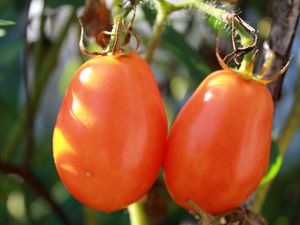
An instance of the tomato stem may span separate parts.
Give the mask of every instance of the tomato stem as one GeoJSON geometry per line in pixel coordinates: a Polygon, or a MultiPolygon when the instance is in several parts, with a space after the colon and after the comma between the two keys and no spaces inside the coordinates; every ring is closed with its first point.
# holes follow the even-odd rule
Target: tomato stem
{"type": "MultiPolygon", "coordinates": [[[[232,26],[232,22],[235,14],[234,12],[229,12],[223,9],[219,8],[215,5],[211,3],[207,3],[202,0],[185,0],[179,3],[172,3],[165,0],[159,0],[155,1],[157,10],[157,14],[153,30],[153,33],[148,46],[146,56],[146,60],[150,63],[152,60],[154,52],[158,45],[166,20],[170,14],[176,11],[183,10],[188,10],[195,9],[208,15],[212,16],[230,26],[232,26]]],[[[244,44],[249,43],[253,44],[253,39],[252,34],[249,33],[245,27],[240,24],[238,20],[234,20],[234,26],[241,39],[241,43],[244,44]]],[[[246,58],[244,64],[248,61],[250,56],[249,53],[243,58],[246,58]]]]}
{"type": "Polygon", "coordinates": [[[130,218],[130,224],[133,225],[148,225],[147,217],[144,211],[143,205],[141,201],[138,201],[128,206],[128,210],[130,218]]]}
{"type": "Polygon", "coordinates": [[[127,1],[122,4],[119,0],[115,0],[114,4],[118,4],[119,8],[115,17],[114,15],[113,26],[111,32],[107,31],[103,31],[98,34],[101,38],[101,35],[109,35],[110,37],[109,42],[105,50],[98,52],[91,52],[87,51],[83,43],[83,28],[81,23],[81,28],[82,28],[80,41],[79,45],[82,53],[84,54],[93,56],[104,55],[128,54],[133,51],[127,48],[129,44],[131,36],[133,36],[136,38],[137,46],[135,50],[139,47],[140,42],[138,37],[132,30],[132,26],[135,19],[136,6],[138,5],[141,0],[135,0],[127,1]],[[130,22],[127,22],[126,18],[133,10],[133,15],[130,22]]]}
{"type": "MultiPolygon", "coordinates": [[[[252,71],[253,73],[253,67],[250,72],[249,70],[248,72],[248,66],[251,60],[252,54],[253,56],[252,52],[250,52],[246,54],[243,58],[241,65],[239,69],[239,72],[243,74],[251,74],[249,75],[251,76],[246,78],[251,79],[252,71]]],[[[251,39],[245,38],[241,38],[241,45],[245,46],[250,45],[253,43],[252,37],[251,39]]]]}
{"type": "Polygon", "coordinates": [[[124,33],[126,33],[124,25],[125,22],[123,17],[119,15],[116,15],[114,19],[114,23],[113,28],[111,32],[111,37],[106,52],[109,54],[115,54],[119,52],[120,51],[123,44],[124,43],[125,35],[124,33]]]}
{"type": "Polygon", "coordinates": [[[151,38],[150,37],[150,42],[148,46],[145,58],[148,63],[151,63],[152,61],[155,50],[157,47],[159,43],[161,35],[165,25],[165,23],[170,13],[171,12],[167,9],[170,7],[170,4],[167,4],[167,2],[163,0],[159,0],[161,1],[155,1],[156,6],[157,10],[157,14],[153,29],[153,34],[151,38]]]}
{"type": "Polygon", "coordinates": [[[113,28],[110,34],[111,36],[109,44],[105,52],[108,54],[120,54],[118,53],[126,54],[132,52],[131,50],[122,49],[122,47],[128,47],[131,35],[135,37],[137,42],[137,45],[136,50],[139,46],[139,39],[134,33],[132,30],[132,26],[135,19],[135,13],[136,7],[140,2],[142,0],[133,0],[126,2],[120,6],[123,6],[121,11],[114,17],[114,21],[113,28]],[[127,23],[126,19],[127,17],[133,10],[133,15],[131,21],[127,23]]]}

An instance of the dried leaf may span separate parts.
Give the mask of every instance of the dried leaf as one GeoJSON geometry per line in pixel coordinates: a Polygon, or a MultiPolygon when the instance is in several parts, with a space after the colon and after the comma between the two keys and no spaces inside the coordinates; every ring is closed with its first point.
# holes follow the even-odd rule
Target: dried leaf
{"type": "Polygon", "coordinates": [[[103,43],[103,42],[107,42],[109,38],[109,36],[105,36],[104,40],[98,38],[102,31],[110,31],[112,27],[111,18],[111,13],[109,9],[107,7],[104,0],[86,0],[85,3],[85,9],[82,16],[81,15],[81,20],[84,27],[85,33],[87,36],[94,37],[99,45],[103,46],[107,43],[103,43]]]}
{"type": "Polygon", "coordinates": [[[267,224],[263,217],[258,214],[255,213],[248,208],[244,206],[241,206],[224,215],[221,217],[219,217],[220,224],[229,225],[267,225],[267,224]]]}
{"type": "Polygon", "coordinates": [[[246,218],[247,224],[245,225],[267,225],[267,223],[263,217],[258,214],[254,213],[254,212],[247,208],[246,209],[246,218]]]}

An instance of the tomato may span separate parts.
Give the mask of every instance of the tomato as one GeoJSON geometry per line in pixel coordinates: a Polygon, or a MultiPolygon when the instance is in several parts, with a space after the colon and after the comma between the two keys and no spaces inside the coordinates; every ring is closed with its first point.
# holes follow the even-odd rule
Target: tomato
{"type": "Polygon", "coordinates": [[[165,182],[168,190],[172,197],[180,206],[192,210],[187,200],[191,200],[207,213],[215,215],[226,212],[240,205],[258,186],[268,166],[270,152],[273,111],[273,101],[268,89],[263,85],[251,80],[244,80],[232,71],[221,70],[210,74],[200,85],[178,115],[171,129],[167,144],[167,150],[163,162],[165,182]]]}
{"type": "Polygon", "coordinates": [[[82,203],[92,208],[106,212],[110,212],[124,208],[141,198],[151,187],[158,175],[161,165],[167,137],[167,122],[162,99],[149,65],[137,54],[132,54],[120,56],[102,56],[93,58],[83,64],[75,74],[65,95],[56,123],[53,136],[53,151],[56,168],[61,179],[65,186],[74,197],[82,203]]]}

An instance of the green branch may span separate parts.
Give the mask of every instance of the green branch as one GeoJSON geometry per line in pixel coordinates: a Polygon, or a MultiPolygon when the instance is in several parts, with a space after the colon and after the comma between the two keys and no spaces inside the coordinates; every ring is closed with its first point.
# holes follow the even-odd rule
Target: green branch
{"type": "MultiPolygon", "coordinates": [[[[207,3],[202,0],[186,0],[182,2],[178,3],[171,3],[164,0],[156,0],[157,11],[158,11],[154,26],[152,38],[151,36],[150,41],[146,55],[146,59],[149,63],[152,61],[153,55],[155,50],[158,45],[165,23],[167,19],[170,14],[176,11],[183,10],[189,10],[194,9],[206,14],[214,17],[221,22],[230,26],[232,26],[232,21],[234,22],[234,26],[241,39],[241,43],[245,45],[253,43],[253,37],[238,21],[234,20],[234,13],[219,8],[215,5],[211,3],[207,3]]],[[[249,56],[245,55],[245,59],[248,60],[249,56]]]]}
{"type": "Polygon", "coordinates": [[[153,34],[151,38],[150,37],[150,42],[148,46],[145,58],[148,63],[150,64],[152,61],[155,49],[156,49],[159,43],[161,35],[163,31],[165,24],[166,21],[170,13],[168,10],[168,8],[172,5],[167,5],[165,1],[155,1],[157,10],[157,14],[153,29],[153,34]]]}

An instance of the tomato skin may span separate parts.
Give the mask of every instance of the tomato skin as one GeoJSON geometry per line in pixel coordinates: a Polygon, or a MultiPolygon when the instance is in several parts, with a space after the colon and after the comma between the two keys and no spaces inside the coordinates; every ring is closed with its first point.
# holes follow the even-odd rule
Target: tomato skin
{"type": "Polygon", "coordinates": [[[192,210],[191,206],[187,203],[187,199],[191,200],[207,213],[215,215],[226,212],[242,204],[246,199],[258,186],[267,168],[269,161],[273,112],[273,103],[271,95],[266,87],[254,81],[245,81],[232,72],[221,70],[210,74],[200,85],[178,115],[171,129],[167,144],[167,151],[163,162],[165,182],[168,190],[172,197],[180,206],[192,210]]]}
{"type": "Polygon", "coordinates": [[[167,124],[165,112],[161,97],[150,67],[141,57],[134,53],[126,56],[104,56],[93,58],[83,64],[75,74],[66,92],[56,123],[53,138],[53,151],[56,168],[61,179],[66,187],[73,196],[82,203],[92,208],[106,212],[110,212],[124,208],[141,198],[151,187],[158,175],[161,165],[167,137],[167,124]]]}

